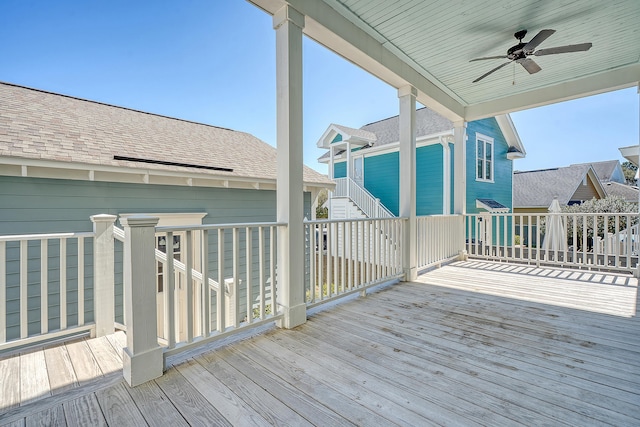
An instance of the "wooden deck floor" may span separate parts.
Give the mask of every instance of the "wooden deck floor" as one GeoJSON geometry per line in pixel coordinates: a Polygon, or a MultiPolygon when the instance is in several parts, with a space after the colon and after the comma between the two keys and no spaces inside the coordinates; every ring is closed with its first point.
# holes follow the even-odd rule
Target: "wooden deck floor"
{"type": "MultiPolygon", "coordinates": [[[[91,381],[75,363],[77,349],[55,350],[55,355],[19,355],[20,381],[15,373],[15,358],[0,360],[0,425],[288,425],[597,425],[640,426],[640,321],[636,318],[637,282],[631,277],[534,268],[486,262],[458,262],[420,276],[417,282],[399,284],[311,315],[308,323],[293,330],[275,330],[192,357],[171,367],[163,377],[132,389],[106,371],[118,365],[105,346],[85,342],[96,362],[91,368],[98,378],[91,381]],[[75,376],[59,379],[50,371],[44,376],[33,367],[43,363],[49,366],[72,366],[75,376]],[[44,385],[19,388],[31,379],[44,385]],[[110,365],[98,359],[111,359],[110,365]]],[[[104,340],[116,349],[122,335],[104,340]]]]}

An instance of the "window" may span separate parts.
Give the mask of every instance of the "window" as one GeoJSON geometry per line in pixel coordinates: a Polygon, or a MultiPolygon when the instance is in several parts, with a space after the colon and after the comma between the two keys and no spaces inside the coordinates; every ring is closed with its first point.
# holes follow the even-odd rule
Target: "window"
{"type": "Polygon", "coordinates": [[[476,180],[481,181],[488,181],[493,182],[493,139],[479,134],[477,134],[476,139],[476,180]]]}

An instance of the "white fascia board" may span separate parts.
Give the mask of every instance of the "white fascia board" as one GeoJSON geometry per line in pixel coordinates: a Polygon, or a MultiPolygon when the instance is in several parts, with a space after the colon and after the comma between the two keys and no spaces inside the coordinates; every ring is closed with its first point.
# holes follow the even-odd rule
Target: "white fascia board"
{"type": "MultiPolygon", "coordinates": [[[[31,168],[37,169],[36,177],[48,179],[65,179],[94,181],[112,181],[104,176],[118,177],[117,182],[134,183],[149,183],[154,184],[153,177],[157,177],[162,180],[162,184],[182,186],[191,186],[196,181],[198,186],[210,187],[253,188],[271,190],[275,189],[276,179],[263,179],[204,174],[166,170],[131,168],[107,165],[92,164],[0,156],[0,175],[13,176],[34,176],[29,173],[31,168]]],[[[330,182],[324,183],[308,182],[304,184],[310,188],[331,188],[335,185],[330,182]]]]}
{"type": "MultiPolygon", "coordinates": [[[[453,130],[430,135],[423,136],[416,139],[416,148],[418,148],[430,145],[441,144],[441,138],[444,138],[447,143],[452,141],[447,141],[446,137],[450,137],[453,138],[453,130]]],[[[363,154],[363,156],[367,157],[395,152],[399,150],[399,141],[378,146],[374,146],[367,149],[363,154]]],[[[334,162],[346,160],[346,156],[344,153],[334,157],[334,162]]],[[[327,163],[329,159],[319,159],[320,162],[327,163]]],[[[355,152],[357,156],[359,152],[355,152]]]]}
{"type": "MultiPolygon", "coordinates": [[[[520,138],[511,117],[507,114],[495,116],[495,118],[507,142],[510,147],[514,147],[523,154],[522,155],[513,157],[516,158],[524,158],[526,155],[526,151],[520,138]]],[[[511,154],[518,154],[516,153],[508,153],[511,154]]]]}
{"type": "Polygon", "coordinates": [[[640,64],[635,64],[570,81],[564,82],[523,93],[517,94],[478,104],[466,106],[464,115],[467,121],[471,121],[560,102],[636,86],[640,75],[640,64]]]}
{"type": "Polygon", "coordinates": [[[407,86],[412,86],[418,90],[417,101],[451,121],[455,122],[464,119],[464,106],[461,99],[439,82],[426,70],[417,65],[336,0],[248,0],[271,15],[287,4],[294,8],[305,16],[304,34],[351,62],[397,89],[407,86]]]}
{"type": "Polygon", "coordinates": [[[623,147],[619,148],[621,155],[626,159],[638,167],[639,163],[640,153],[640,149],[638,145],[632,145],[634,146],[623,147]]]}

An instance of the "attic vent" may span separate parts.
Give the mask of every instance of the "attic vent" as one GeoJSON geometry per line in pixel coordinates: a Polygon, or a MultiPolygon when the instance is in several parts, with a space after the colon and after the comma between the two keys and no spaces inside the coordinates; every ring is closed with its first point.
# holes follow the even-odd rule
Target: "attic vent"
{"type": "Polygon", "coordinates": [[[227,168],[217,167],[211,166],[182,163],[166,161],[147,159],[130,157],[114,155],[114,160],[118,160],[147,163],[171,166],[187,167],[201,169],[229,172],[233,172],[233,169],[227,168]]]}

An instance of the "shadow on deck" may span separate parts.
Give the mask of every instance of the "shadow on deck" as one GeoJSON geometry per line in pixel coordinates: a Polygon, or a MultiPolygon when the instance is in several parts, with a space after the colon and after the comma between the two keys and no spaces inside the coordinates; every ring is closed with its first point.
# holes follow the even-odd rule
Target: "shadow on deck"
{"type": "MultiPolygon", "coordinates": [[[[361,299],[354,299],[310,315],[308,323],[293,330],[268,329],[265,333],[175,363],[163,377],[132,389],[109,375],[83,386],[79,381],[66,388],[48,392],[54,395],[11,408],[0,400],[0,425],[23,425],[44,420],[46,424],[171,425],[205,424],[260,425],[448,425],[640,425],[640,324],[636,316],[637,281],[625,275],[595,273],[484,262],[456,262],[421,275],[417,281],[390,286],[361,299]]],[[[18,385],[0,379],[0,399],[18,385]]]]}

